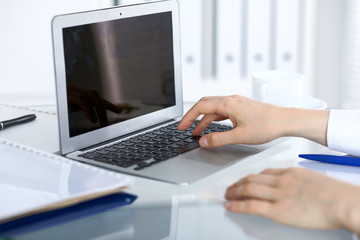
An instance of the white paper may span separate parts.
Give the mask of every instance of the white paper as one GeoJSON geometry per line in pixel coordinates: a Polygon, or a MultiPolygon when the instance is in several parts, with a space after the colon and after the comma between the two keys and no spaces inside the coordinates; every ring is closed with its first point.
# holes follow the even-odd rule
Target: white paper
{"type": "Polygon", "coordinates": [[[61,204],[66,201],[82,199],[86,200],[87,196],[105,193],[113,190],[118,191],[129,184],[129,179],[123,175],[73,161],[68,159],[4,140],[0,139],[0,222],[18,215],[50,207],[57,204],[61,204]]]}

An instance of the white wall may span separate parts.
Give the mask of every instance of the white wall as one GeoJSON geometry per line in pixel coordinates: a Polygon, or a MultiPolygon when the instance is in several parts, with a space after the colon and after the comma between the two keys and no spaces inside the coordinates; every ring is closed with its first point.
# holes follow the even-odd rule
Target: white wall
{"type": "Polygon", "coordinates": [[[330,108],[337,108],[341,106],[342,74],[342,66],[344,46],[344,40],[345,8],[347,1],[341,0],[319,0],[318,11],[317,9],[318,25],[316,34],[315,63],[316,65],[314,83],[315,95],[320,98],[325,100],[328,104],[330,108]]]}
{"type": "Polygon", "coordinates": [[[68,0],[57,1],[39,0],[28,1],[26,0],[3,0],[0,4],[0,30],[1,34],[0,41],[0,102],[9,102],[12,104],[27,106],[42,104],[55,104],[55,99],[54,70],[53,66],[51,34],[51,20],[55,15],[78,11],[86,10],[109,6],[112,1],[104,0],[78,0],[74,1],[68,0]]]}
{"type": "Polygon", "coordinates": [[[360,16],[360,0],[347,0],[345,19],[344,38],[345,36],[344,44],[344,48],[343,54],[341,82],[343,86],[341,87],[342,92],[340,96],[341,107],[343,108],[360,109],[360,16]]]}
{"type": "MultiPolygon", "coordinates": [[[[50,22],[54,15],[110,6],[113,1],[109,0],[70,0],[56,1],[36,0],[32,1],[20,0],[15,1],[5,0],[0,3],[0,29],[1,33],[0,44],[0,102],[9,101],[13,104],[22,105],[55,104],[55,95],[50,22]]],[[[249,20],[249,0],[230,0],[226,3],[243,8],[232,10],[241,14],[237,21],[242,21],[238,25],[229,23],[229,29],[219,29],[217,22],[221,16],[218,15],[219,7],[226,0],[179,0],[181,10],[183,62],[183,70],[199,68],[193,73],[184,74],[184,91],[185,100],[196,100],[205,95],[225,95],[235,93],[250,94],[249,74],[243,73],[250,61],[245,59],[248,55],[248,44],[251,39],[240,43],[236,48],[241,59],[234,62],[238,68],[237,74],[224,77],[219,76],[218,62],[231,55],[223,51],[224,55],[219,55],[219,36],[215,33],[229,32],[234,27],[234,34],[240,34],[237,38],[241,41],[245,39],[249,28],[237,29],[246,26],[249,20]],[[198,6],[198,14],[192,12],[194,6],[198,6]],[[187,26],[183,22],[194,23],[187,26]]],[[[308,79],[307,88],[309,94],[323,99],[328,102],[330,107],[337,107],[341,105],[341,86],[342,70],[339,63],[343,49],[343,35],[345,7],[348,0],[300,0],[299,8],[302,18],[299,25],[293,27],[299,30],[299,53],[296,57],[299,62],[298,70],[306,74],[308,79]]],[[[131,3],[135,1],[140,2],[146,0],[120,0],[119,2],[131,3]]],[[[266,0],[273,4],[285,0],[266,0]]],[[[270,67],[277,68],[275,64],[270,67]]]]}

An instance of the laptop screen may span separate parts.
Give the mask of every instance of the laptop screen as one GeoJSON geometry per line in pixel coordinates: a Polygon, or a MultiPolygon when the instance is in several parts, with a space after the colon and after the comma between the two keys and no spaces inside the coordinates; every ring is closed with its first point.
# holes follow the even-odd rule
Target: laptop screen
{"type": "Polygon", "coordinates": [[[120,19],[64,28],[63,33],[64,56],[65,62],[69,133],[71,138],[91,131],[167,108],[175,105],[174,64],[172,19],[172,12],[165,12],[135,17],[120,19]]]}

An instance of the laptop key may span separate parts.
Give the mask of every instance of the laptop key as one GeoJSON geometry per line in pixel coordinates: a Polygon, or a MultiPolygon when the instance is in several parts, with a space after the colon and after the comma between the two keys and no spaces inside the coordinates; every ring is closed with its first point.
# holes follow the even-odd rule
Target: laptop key
{"type": "Polygon", "coordinates": [[[107,146],[109,147],[105,147],[104,150],[111,152],[118,151],[118,149],[112,146],[107,146]]]}
{"type": "MultiPolygon", "coordinates": [[[[83,157],[110,164],[115,164],[118,166],[126,168],[136,165],[134,170],[141,170],[145,168],[169,159],[199,147],[199,136],[193,136],[192,131],[198,122],[189,129],[184,131],[177,130],[178,123],[172,124],[162,128],[142,134],[140,135],[91,152],[80,155],[83,157]],[[149,160],[152,159],[150,163],[146,160],[149,160]]],[[[220,132],[232,129],[232,127],[215,123],[211,123],[201,136],[208,133],[216,132],[220,132]]]]}
{"type": "Polygon", "coordinates": [[[136,137],[129,139],[130,142],[137,144],[138,143],[142,143],[140,142],[144,141],[136,137]]]}
{"type": "Polygon", "coordinates": [[[105,158],[101,156],[100,157],[96,157],[92,160],[95,160],[103,163],[112,164],[112,165],[116,163],[107,158],[105,158]]]}
{"type": "Polygon", "coordinates": [[[175,137],[171,137],[173,138],[169,138],[168,140],[173,142],[177,142],[182,140],[182,139],[175,137]]]}
{"type": "Polygon", "coordinates": [[[162,131],[158,130],[151,132],[156,135],[163,135],[164,133],[162,131]]]}
{"type": "Polygon", "coordinates": [[[171,158],[174,157],[178,155],[178,153],[170,152],[165,154],[161,155],[163,156],[171,158]]]}
{"type": "Polygon", "coordinates": [[[121,143],[121,144],[128,147],[128,146],[132,146],[135,144],[133,143],[128,141],[124,141],[122,142],[121,143]]]}
{"type": "Polygon", "coordinates": [[[150,165],[146,162],[142,162],[137,164],[138,167],[142,167],[142,168],[147,166],[150,165]]]}
{"type": "Polygon", "coordinates": [[[183,133],[183,135],[190,137],[194,136],[193,135],[191,131],[186,131],[188,132],[183,133]]]}
{"type": "Polygon", "coordinates": [[[151,138],[157,137],[158,136],[152,133],[147,134],[145,135],[151,138]]]}
{"type": "Polygon", "coordinates": [[[165,140],[159,137],[156,137],[152,138],[152,141],[159,142],[163,142],[161,141],[165,140]]]}
{"type": "Polygon", "coordinates": [[[152,157],[147,155],[144,155],[136,157],[137,160],[145,161],[151,159],[152,157]]]}
{"type": "Polygon", "coordinates": [[[153,156],[154,160],[159,161],[164,161],[169,159],[169,157],[161,155],[157,156],[154,156],[154,158],[153,156]]]}
{"type": "Polygon", "coordinates": [[[155,151],[159,149],[160,148],[151,145],[149,147],[148,145],[145,149],[149,150],[147,151],[150,152],[155,151]]]}
{"type": "Polygon", "coordinates": [[[110,152],[106,150],[96,150],[96,153],[103,155],[109,154],[110,152]]]}
{"type": "Polygon", "coordinates": [[[176,149],[181,147],[182,145],[175,143],[172,144],[167,146],[170,148],[176,149]]]}
{"type": "Polygon", "coordinates": [[[162,143],[160,142],[153,145],[153,146],[158,148],[162,148],[167,146],[169,144],[162,143]]]}
{"type": "Polygon", "coordinates": [[[169,151],[165,151],[162,149],[158,149],[151,152],[151,153],[155,155],[162,155],[167,153],[169,151]]]}
{"type": "Polygon", "coordinates": [[[132,146],[131,146],[127,149],[131,150],[135,150],[134,151],[141,149],[141,147],[139,147],[136,145],[132,146]]]}
{"type": "Polygon", "coordinates": [[[218,127],[217,125],[217,129],[225,130],[229,130],[233,128],[232,127],[223,125],[219,125],[218,127]]]}
{"type": "Polygon", "coordinates": [[[162,128],[159,130],[163,133],[161,134],[172,132],[172,130],[167,128],[162,128]]]}
{"type": "Polygon", "coordinates": [[[210,123],[208,126],[209,129],[216,128],[218,126],[220,126],[220,124],[214,123],[210,123]]]}
{"type": "Polygon", "coordinates": [[[145,141],[150,139],[150,137],[145,136],[147,135],[141,135],[143,136],[138,136],[138,139],[145,141]]]}
{"type": "Polygon", "coordinates": [[[115,144],[114,143],[113,147],[118,149],[119,151],[119,149],[123,149],[127,147],[127,146],[119,144],[119,143],[115,144]]]}
{"type": "Polygon", "coordinates": [[[127,154],[123,152],[112,152],[111,155],[115,157],[122,157],[127,154]]]}
{"type": "Polygon", "coordinates": [[[99,156],[101,156],[101,154],[94,152],[90,152],[92,153],[87,153],[79,155],[81,157],[88,158],[86,159],[91,159],[95,158],[99,156]]]}
{"type": "Polygon", "coordinates": [[[136,146],[142,148],[146,147],[150,144],[144,143],[139,143],[134,146],[136,146]]]}
{"type": "Polygon", "coordinates": [[[187,145],[181,147],[177,149],[174,149],[173,152],[175,153],[182,154],[191,150],[198,148],[200,146],[198,142],[194,142],[192,143],[191,143],[187,145]]]}
{"type": "Polygon", "coordinates": [[[149,153],[148,152],[150,151],[143,148],[140,149],[136,151],[143,154],[149,153]]]}
{"type": "Polygon", "coordinates": [[[186,138],[188,139],[184,139],[183,142],[191,143],[199,141],[197,140],[199,139],[190,138],[186,138]]]}
{"type": "Polygon", "coordinates": [[[167,140],[165,140],[161,142],[167,145],[169,145],[173,143],[173,142],[166,139],[167,140]]]}
{"type": "Polygon", "coordinates": [[[189,142],[181,141],[175,143],[178,145],[184,146],[189,144],[189,142]]]}
{"type": "Polygon", "coordinates": [[[134,152],[133,151],[133,150],[126,148],[127,149],[123,149],[120,151],[126,154],[134,152]]]}
{"type": "Polygon", "coordinates": [[[187,139],[189,136],[182,134],[177,136],[176,137],[176,138],[181,139],[187,139]]]}
{"type": "Polygon", "coordinates": [[[139,163],[143,161],[142,160],[134,159],[130,159],[132,160],[128,160],[128,161],[117,164],[118,166],[126,168],[130,167],[139,163]]]}
{"type": "Polygon", "coordinates": [[[121,162],[125,162],[127,160],[123,158],[118,156],[113,158],[112,157],[112,161],[117,163],[121,162]]]}

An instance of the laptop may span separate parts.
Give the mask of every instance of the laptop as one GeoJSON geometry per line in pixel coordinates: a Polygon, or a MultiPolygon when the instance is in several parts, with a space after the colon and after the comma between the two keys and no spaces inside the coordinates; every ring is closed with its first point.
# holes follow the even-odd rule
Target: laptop
{"type": "MultiPolygon", "coordinates": [[[[116,171],[177,184],[189,184],[219,171],[259,151],[255,148],[234,145],[211,150],[199,148],[198,138],[192,136],[191,131],[196,123],[187,131],[177,131],[177,123],[183,115],[179,13],[178,1],[168,0],[55,16],[52,22],[52,29],[60,144],[60,153],[68,158],[116,171]]],[[[203,134],[215,131],[228,131],[232,126],[213,123],[203,134]]]]}

